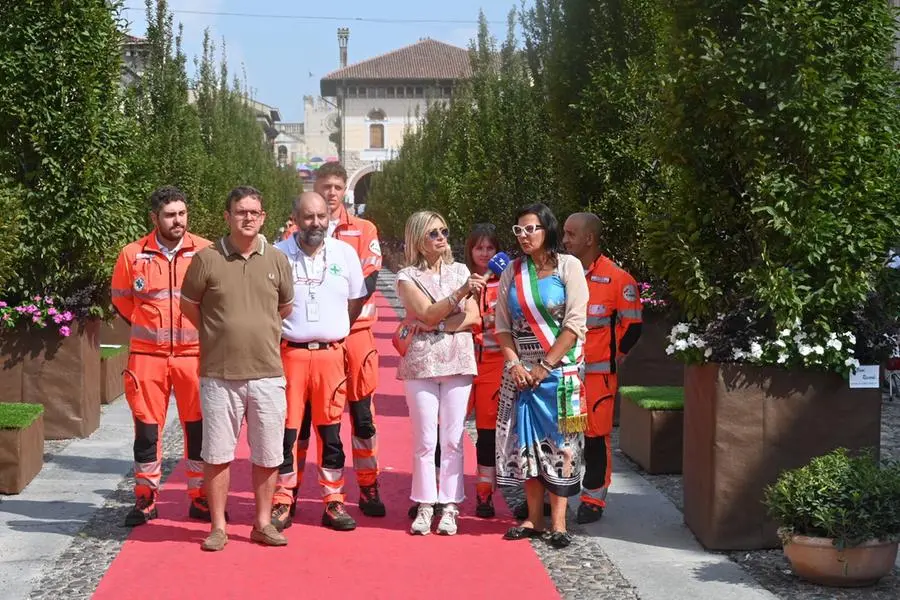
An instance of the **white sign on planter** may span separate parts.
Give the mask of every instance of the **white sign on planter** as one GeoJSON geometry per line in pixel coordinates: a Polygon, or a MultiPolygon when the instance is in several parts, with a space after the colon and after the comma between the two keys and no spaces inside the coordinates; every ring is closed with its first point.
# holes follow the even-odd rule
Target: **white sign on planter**
{"type": "Polygon", "coordinates": [[[879,365],[860,365],[855,372],[850,374],[849,385],[850,388],[864,388],[868,389],[880,387],[880,376],[879,365]]]}

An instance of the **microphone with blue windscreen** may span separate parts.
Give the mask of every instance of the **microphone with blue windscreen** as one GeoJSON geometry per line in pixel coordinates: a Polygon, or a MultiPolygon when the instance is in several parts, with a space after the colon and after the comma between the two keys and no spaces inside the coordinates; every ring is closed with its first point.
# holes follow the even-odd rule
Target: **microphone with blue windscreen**
{"type": "Polygon", "coordinates": [[[488,264],[489,270],[499,278],[505,269],[510,265],[512,261],[506,253],[501,251],[494,255],[490,260],[488,264]]]}

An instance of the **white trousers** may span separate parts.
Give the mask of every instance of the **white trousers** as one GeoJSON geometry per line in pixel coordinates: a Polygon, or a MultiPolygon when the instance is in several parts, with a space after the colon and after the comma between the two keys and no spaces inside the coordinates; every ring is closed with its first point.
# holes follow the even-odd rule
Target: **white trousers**
{"type": "Polygon", "coordinates": [[[463,451],[466,416],[473,376],[461,375],[425,379],[405,380],[405,391],[413,434],[413,456],[411,501],[419,503],[460,503],[465,499],[463,451]],[[440,428],[441,460],[439,482],[436,482],[436,472],[434,458],[438,436],[440,428]]]}

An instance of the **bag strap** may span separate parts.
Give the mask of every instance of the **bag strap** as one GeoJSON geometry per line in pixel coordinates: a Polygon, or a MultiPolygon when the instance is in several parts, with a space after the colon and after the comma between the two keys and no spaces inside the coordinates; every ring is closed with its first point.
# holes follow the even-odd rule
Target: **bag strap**
{"type": "Polygon", "coordinates": [[[432,304],[436,304],[436,301],[432,295],[415,277],[411,276],[411,279],[416,286],[428,297],[432,304]]]}

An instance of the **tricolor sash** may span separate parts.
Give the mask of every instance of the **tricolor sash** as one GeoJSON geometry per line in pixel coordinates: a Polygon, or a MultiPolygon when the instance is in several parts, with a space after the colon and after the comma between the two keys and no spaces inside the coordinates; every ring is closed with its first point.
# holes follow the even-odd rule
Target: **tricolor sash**
{"type": "MultiPolygon", "coordinates": [[[[532,258],[528,258],[516,260],[515,271],[516,294],[525,319],[536,336],[545,353],[549,353],[561,330],[561,326],[551,314],[545,305],[539,291],[537,274],[532,258]]],[[[561,361],[561,377],[557,388],[558,424],[560,432],[567,433],[583,432],[587,426],[587,406],[582,379],[579,375],[579,366],[583,359],[582,341],[576,340],[575,344],[564,356],[561,361]]]]}

